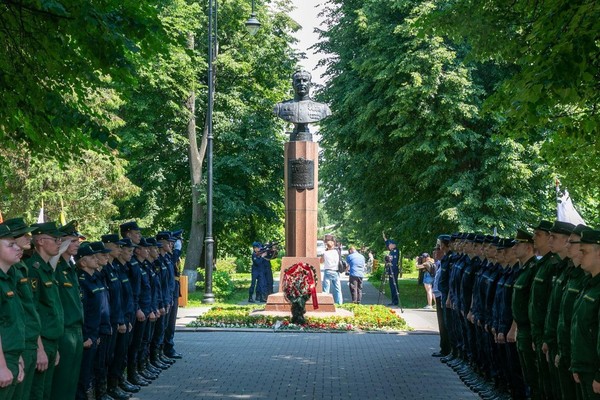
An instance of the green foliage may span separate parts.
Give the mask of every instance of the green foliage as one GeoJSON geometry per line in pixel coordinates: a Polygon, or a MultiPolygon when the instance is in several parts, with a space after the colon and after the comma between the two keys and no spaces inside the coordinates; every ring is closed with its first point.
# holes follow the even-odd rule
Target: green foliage
{"type": "Polygon", "coordinates": [[[14,152],[0,148],[0,208],[5,218],[22,216],[30,223],[37,222],[38,213],[43,201],[46,221],[58,221],[61,210],[61,201],[64,206],[64,213],[67,220],[79,220],[79,230],[91,240],[96,239],[109,232],[117,232],[119,221],[112,221],[119,214],[115,204],[117,200],[136,195],[140,190],[125,177],[126,162],[91,150],[85,150],[79,155],[74,155],[62,165],[56,159],[35,157],[25,152],[14,152]]]}
{"type": "Polygon", "coordinates": [[[439,232],[472,231],[491,233],[495,226],[501,234],[513,234],[516,228],[551,212],[551,173],[540,164],[539,147],[524,145],[517,140],[494,134],[500,125],[495,116],[483,116],[480,112],[482,104],[506,72],[502,67],[465,62],[464,48],[434,33],[424,33],[418,29],[418,23],[429,11],[421,1],[367,1],[335,0],[326,13],[330,30],[322,32],[321,49],[335,56],[328,58],[327,73],[331,79],[320,96],[331,105],[334,114],[322,123],[323,141],[322,179],[326,194],[324,200],[328,215],[339,223],[342,236],[359,239],[366,244],[381,246],[381,231],[398,240],[403,251],[414,254],[420,248],[431,246],[439,232]]]}
{"type": "Polygon", "coordinates": [[[406,274],[411,274],[415,272],[416,270],[416,261],[413,259],[403,258],[402,261],[402,271],[403,275],[406,274]]]}
{"type": "Polygon", "coordinates": [[[261,328],[271,328],[284,330],[291,329],[297,330],[322,331],[340,330],[369,331],[410,330],[405,321],[392,310],[384,306],[372,305],[343,304],[338,307],[354,312],[354,317],[306,317],[306,324],[299,326],[290,323],[290,317],[262,315],[249,315],[249,313],[261,306],[216,306],[187,326],[193,327],[261,328]]]}
{"type": "MultiPolygon", "coordinates": [[[[224,301],[231,297],[235,291],[236,287],[230,275],[227,271],[215,270],[212,275],[213,285],[212,287],[214,296],[217,301],[224,301]]],[[[203,280],[198,280],[196,283],[196,287],[203,291],[205,286],[203,280]]]]}
{"type": "Polygon", "coordinates": [[[235,267],[236,272],[240,273],[245,272],[250,272],[251,268],[252,262],[251,258],[248,256],[245,257],[239,256],[235,259],[235,267]]]}

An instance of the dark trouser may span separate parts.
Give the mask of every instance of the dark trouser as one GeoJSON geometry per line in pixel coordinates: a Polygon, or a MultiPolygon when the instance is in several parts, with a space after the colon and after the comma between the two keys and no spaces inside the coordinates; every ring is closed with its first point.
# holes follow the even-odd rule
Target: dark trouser
{"type": "Polygon", "coordinates": [[[265,274],[263,270],[256,267],[252,267],[251,274],[251,284],[249,290],[249,297],[250,299],[254,294],[256,288],[256,296],[257,298],[262,295],[265,295],[266,289],[266,279],[265,274]]]}
{"type": "Polygon", "coordinates": [[[540,390],[540,394],[546,399],[555,399],[551,383],[551,376],[549,367],[549,363],[547,362],[546,357],[542,350],[543,339],[540,337],[535,337],[533,338],[535,345],[535,353],[537,365],[538,377],[538,383],[540,390]]]}
{"type": "Polygon", "coordinates": [[[504,354],[506,358],[505,364],[507,371],[508,380],[512,399],[527,399],[527,392],[517,349],[516,343],[507,342],[504,346],[504,354]]]}
{"type": "Polygon", "coordinates": [[[162,316],[156,321],[155,326],[154,332],[151,340],[150,349],[151,352],[158,350],[163,342],[166,323],[168,316],[167,314],[162,316]]]}
{"type": "Polygon", "coordinates": [[[29,342],[26,342],[26,348],[22,355],[24,362],[24,371],[25,375],[24,380],[21,384],[18,385],[14,394],[13,398],[19,400],[23,399],[28,400],[30,396],[31,389],[36,368],[37,358],[37,342],[33,341],[29,342]]]}
{"type": "Polygon", "coordinates": [[[464,350],[464,342],[463,337],[462,320],[461,315],[459,310],[455,309],[451,309],[453,316],[452,320],[453,322],[453,330],[454,334],[453,337],[454,342],[453,345],[458,351],[463,352],[464,350]]]}
{"type": "Polygon", "coordinates": [[[96,353],[97,349],[97,345],[95,341],[91,347],[83,350],[83,353],[81,366],[79,379],[77,387],[76,398],[78,400],[87,400],[87,392],[92,388],[93,376],[93,366],[96,353]]]}
{"type": "Polygon", "coordinates": [[[128,370],[134,371],[137,370],[137,366],[138,356],[140,349],[142,345],[142,341],[147,322],[149,320],[139,321],[136,319],[133,329],[131,333],[131,340],[128,351],[127,364],[128,370]]]}
{"type": "Polygon", "coordinates": [[[560,359],[558,369],[558,375],[562,398],[567,399],[576,398],[577,396],[578,389],[572,375],[571,371],[569,370],[570,364],[570,357],[563,355],[560,359]]]}
{"type": "Polygon", "coordinates": [[[399,272],[398,268],[391,268],[391,272],[389,269],[387,272],[389,275],[389,283],[391,296],[392,300],[392,304],[397,305],[399,304],[399,295],[398,282],[399,272]]]}
{"type": "Polygon", "coordinates": [[[532,337],[529,329],[518,326],[517,335],[517,347],[519,358],[526,384],[530,387],[530,397],[533,399],[541,399],[542,397],[539,387],[539,382],[537,368],[537,362],[535,353],[532,348],[532,337]]]}
{"type": "Polygon", "coordinates": [[[112,379],[120,379],[122,376],[125,368],[127,355],[127,351],[129,340],[130,333],[117,333],[112,335],[115,337],[114,355],[108,369],[108,377],[112,379]]]}
{"type": "MultiPolygon", "coordinates": [[[[582,397],[581,398],[585,400],[600,399],[600,394],[594,393],[592,386],[593,381],[595,373],[593,372],[580,372],[578,373],[580,380],[581,384],[579,385],[579,389],[582,397]]],[[[590,349],[590,351],[595,351],[595,349],[590,349]]]]}
{"type": "Polygon", "coordinates": [[[168,321],[166,325],[165,331],[164,346],[165,353],[169,353],[173,351],[174,345],[174,337],[176,325],[176,321],[178,309],[179,285],[179,281],[175,281],[175,287],[174,294],[176,294],[174,297],[173,305],[168,315],[168,321]]]}
{"type": "Polygon", "coordinates": [[[140,361],[143,361],[147,359],[149,355],[150,344],[157,322],[148,320],[147,324],[145,325],[145,329],[143,334],[142,341],[138,354],[138,366],[140,361]]]}
{"type": "Polygon", "coordinates": [[[58,347],[58,340],[50,340],[42,337],[42,341],[48,360],[48,367],[46,371],[41,372],[36,369],[34,374],[30,397],[31,400],[46,400],[50,399],[53,377],[55,369],[55,364],[58,347]]]}
{"type": "Polygon", "coordinates": [[[442,303],[442,300],[441,296],[435,298],[436,306],[436,312],[438,324],[440,339],[440,351],[443,355],[447,355],[450,351],[450,348],[448,339],[448,335],[444,319],[444,314],[445,304],[442,303]]]}
{"type": "Polygon", "coordinates": [[[78,380],[83,354],[83,348],[82,325],[66,328],[63,336],[58,342],[58,350],[60,357],[60,362],[55,368],[52,384],[51,399],[55,400],[74,399],[77,387],[73,383],[78,380]]]}
{"type": "Polygon", "coordinates": [[[353,303],[357,303],[360,304],[362,296],[362,289],[363,279],[362,277],[350,276],[349,279],[349,285],[352,301],[353,303]]]}
{"type": "Polygon", "coordinates": [[[94,361],[94,373],[95,381],[97,385],[105,385],[107,381],[107,362],[108,354],[111,344],[112,339],[112,335],[108,334],[100,334],[100,342],[97,347],[96,354],[94,361]]]}
{"type": "Polygon", "coordinates": [[[475,328],[473,324],[465,318],[463,318],[464,332],[466,333],[465,346],[467,348],[467,352],[469,357],[469,360],[476,364],[479,356],[479,350],[477,346],[475,328]]]}
{"type": "Polygon", "coordinates": [[[6,363],[7,368],[10,370],[13,376],[13,380],[11,384],[3,388],[0,388],[0,400],[11,400],[15,393],[17,386],[17,380],[19,369],[18,362],[21,355],[21,351],[17,351],[13,352],[5,352],[4,356],[6,363]]]}

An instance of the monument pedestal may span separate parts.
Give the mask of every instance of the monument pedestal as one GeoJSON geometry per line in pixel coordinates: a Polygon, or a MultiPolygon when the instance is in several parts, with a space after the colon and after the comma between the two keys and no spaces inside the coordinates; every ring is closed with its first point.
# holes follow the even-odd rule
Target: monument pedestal
{"type": "Polygon", "coordinates": [[[335,313],[336,311],[334,300],[332,295],[328,293],[322,293],[322,286],[320,272],[320,260],[316,257],[283,257],[279,283],[279,292],[268,296],[264,311],[291,312],[291,303],[285,297],[283,290],[283,278],[285,270],[296,264],[301,262],[306,263],[314,267],[317,272],[317,291],[318,309],[315,309],[311,298],[306,303],[306,311],[325,312],[335,313]]]}

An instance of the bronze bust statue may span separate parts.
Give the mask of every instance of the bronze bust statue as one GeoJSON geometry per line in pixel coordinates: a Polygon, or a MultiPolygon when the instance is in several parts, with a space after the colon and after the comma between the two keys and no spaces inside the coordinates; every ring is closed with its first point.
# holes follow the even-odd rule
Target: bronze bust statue
{"type": "Polygon", "coordinates": [[[311,99],[309,94],[311,85],[312,76],[308,71],[300,70],[294,73],[292,77],[292,83],[295,94],[294,98],[277,104],[274,109],[275,115],[295,125],[294,129],[290,137],[290,141],[312,141],[312,135],[308,127],[309,123],[315,123],[331,115],[331,111],[327,104],[316,102],[311,99]]]}

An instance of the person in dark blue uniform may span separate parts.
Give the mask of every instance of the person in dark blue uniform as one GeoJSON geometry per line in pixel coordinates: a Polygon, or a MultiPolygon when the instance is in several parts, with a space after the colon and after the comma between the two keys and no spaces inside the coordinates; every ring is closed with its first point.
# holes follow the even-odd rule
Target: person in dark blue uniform
{"type": "Polygon", "coordinates": [[[169,241],[172,241],[171,251],[169,255],[170,262],[173,268],[174,279],[173,286],[173,305],[170,311],[165,333],[163,353],[170,359],[181,359],[183,356],[174,349],[174,338],[176,321],[178,309],[178,300],[181,295],[180,292],[180,271],[179,267],[180,261],[180,256],[182,249],[182,230],[179,230],[165,233],[170,233],[170,237],[169,241]]]}
{"type": "Polygon", "coordinates": [[[263,246],[260,242],[256,241],[252,243],[253,251],[252,256],[251,279],[251,284],[249,290],[249,294],[248,303],[255,303],[253,296],[256,288],[256,301],[261,302],[267,301],[264,297],[266,292],[266,271],[263,262],[263,256],[260,252],[263,246]]]}
{"type": "Polygon", "coordinates": [[[179,300],[175,296],[175,269],[172,262],[172,251],[173,243],[176,241],[168,231],[159,232],[156,236],[156,241],[162,245],[159,248],[159,261],[164,266],[161,286],[163,290],[163,297],[165,300],[165,314],[162,319],[163,321],[163,333],[159,339],[156,350],[158,359],[163,363],[169,365],[173,364],[175,360],[164,355],[164,344],[169,333],[169,325],[171,321],[171,317],[174,307],[174,303],[179,300]]]}
{"type": "Polygon", "coordinates": [[[388,306],[398,306],[399,302],[398,279],[400,274],[399,267],[399,252],[396,241],[389,239],[387,239],[385,234],[383,231],[383,238],[386,246],[389,252],[388,255],[390,262],[391,271],[386,271],[389,275],[389,280],[390,290],[392,301],[388,306]]]}
{"type": "MultiPolygon", "coordinates": [[[[124,376],[127,358],[127,350],[129,345],[131,334],[135,320],[135,312],[133,300],[133,290],[129,278],[128,263],[132,256],[133,248],[133,244],[129,238],[118,239],[120,246],[120,250],[111,263],[114,268],[121,283],[121,303],[126,329],[124,333],[117,332],[114,356],[108,370],[108,389],[111,390],[113,384],[116,382],[119,388],[126,392],[133,393],[138,393],[141,387],[131,384],[124,376]]],[[[118,242],[111,242],[115,244],[118,242]]]]}
{"type": "Polygon", "coordinates": [[[142,272],[145,272],[149,280],[150,294],[150,306],[139,352],[138,353],[138,370],[143,377],[152,380],[158,378],[160,371],[151,365],[149,361],[149,351],[151,338],[152,338],[156,322],[159,317],[162,304],[162,299],[160,295],[160,282],[154,268],[152,247],[156,245],[149,239],[143,238],[140,243],[140,246],[146,246],[146,250],[143,261],[140,259],[142,272]]]}
{"type": "Polygon", "coordinates": [[[167,308],[170,306],[172,293],[169,290],[167,265],[163,261],[163,259],[160,254],[160,250],[162,250],[163,244],[158,242],[154,237],[146,239],[148,243],[153,244],[150,248],[150,257],[149,261],[155,274],[154,279],[154,284],[158,305],[156,322],[154,324],[154,328],[150,337],[149,350],[149,358],[151,366],[155,367],[158,371],[166,369],[172,364],[163,362],[159,356],[159,348],[164,338],[165,324],[167,313],[167,308]]]}
{"type": "Polygon", "coordinates": [[[95,257],[96,253],[89,245],[81,245],[75,257],[78,268],[79,283],[84,314],[83,335],[84,345],[84,350],[76,398],[78,400],[85,400],[93,396],[93,392],[94,388],[92,387],[94,362],[98,345],[100,344],[100,331],[101,321],[109,319],[109,308],[108,299],[106,295],[107,290],[100,276],[96,272],[99,267],[97,258],[95,257]]]}

